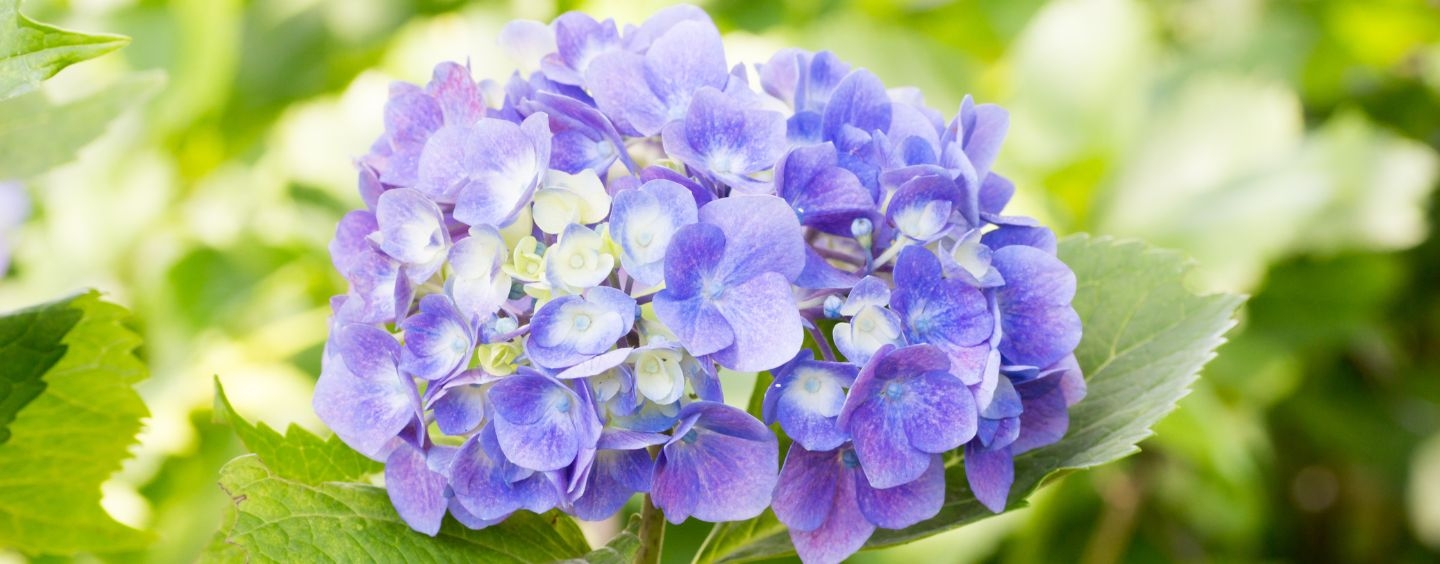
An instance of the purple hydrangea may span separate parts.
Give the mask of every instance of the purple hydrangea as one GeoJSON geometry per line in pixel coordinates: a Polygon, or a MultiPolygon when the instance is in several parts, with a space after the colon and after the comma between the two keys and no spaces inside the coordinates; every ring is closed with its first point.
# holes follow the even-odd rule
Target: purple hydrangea
{"type": "Polygon", "coordinates": [[[1055,255],[1055,235],[1033,219],[1003,214],[1015,186],[992,170],[1009,121],[1004,110],[967,99],[948,123],[910,90],[887,90],[877,76],[830,55],[787,49],[750,70],[726,60],[720,34],[703,10],[680,5],[633,26],[568,12],[549,25],[517,22],[501,36],[526,46],[545,45],[535,73],[481,85],[462,64],[441,63],[428,86],[396,84],[384,112],[385,133],[357,163],[363,208],[340,219],[330,253],[349,290],[333,300],[332,328],[313,405],[323,420],[354,449],[385,464],[387,488],[400,516],[416,530],[434,536],[446,514],[475,529],[497,523],[513,512],[559,509],[586,520],[606,519],[643,493],[671,522],[748,520],[771,506],[806,562],[837,562],[861,548],[876,528],[904,528],[936,515],[945,500],[945,464],[961,457],[974,496],[996,513],[1008,504],[1016,455],[1060,440],[1086,385],[1073,356],[1082,328],[1072,306],[1076,277],[1055,255]],[[773,381],[754,415],[721,391],[722,368],[773,381]],[[781,436],[791,445],[781,466],[781,436]]]}

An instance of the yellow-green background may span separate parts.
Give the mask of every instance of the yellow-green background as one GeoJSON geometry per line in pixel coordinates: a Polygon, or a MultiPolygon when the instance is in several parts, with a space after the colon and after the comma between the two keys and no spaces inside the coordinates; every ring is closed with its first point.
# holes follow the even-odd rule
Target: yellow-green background
{"type": "MultiPolygon", "coordinates": [[[[866,562],[1432,561],[1440,556],[1440,246],[1433,234],[1440,131],[1440,2],[1433,0],[1059,0],[813,0],[792,2],[702,1],[725,33],[732,61],[759,62],[783,45],[832,50],[895,86],[918,86],[933,107],[952,113],[965,93],[1008,107],[1013,123],[998,169],[1018,182],[1016,209],[1039,216],[1061,231],[1135,236],[1185,251],[1199,261],[1195,287],[1253,293],[1240,325],[1193,393],[1132,459],[1067,478],[1037,495],[1033,507],[910,546],[859,555],[866,562]]],[[[327,298],[345,289],[324,249],[341,214],[359,205],[351,163],[381,131],[381,111],[390,80],[424,81],[438,60],[469,60],[478,77],[505,78],[514,64],[494,43],[501,25],[515,17],[545,20],[571,8],[634,23],[660,2],[316,0],[27,0],[21,8],[32,17],[84,30],[124,33],[135,41],[120,53],[67,69],[44,87],[58,101],[97,91],[131,70],[163,68],[170,78],[161,95],[121,120],[74,161],[26,184],[35,210],[19,231],[15,264],[0,284],[0,311],[95,287],[136,311],[153,376],[140,387],[153,412],[134,458],[105,488],[105,505],[117,518],[160,535],[154,548],[118,560],[181,562],[193,560],[214,530],[227,500],[214,485],[219,466],[241,450],[227,428],[210,422],[211,375],[219,374],[241,413],[271,422],[320,427],[308,404],[326,328],[327,298]]],[[[666,556],[699,542],[703,528],[675,528],[666,556]]]]}

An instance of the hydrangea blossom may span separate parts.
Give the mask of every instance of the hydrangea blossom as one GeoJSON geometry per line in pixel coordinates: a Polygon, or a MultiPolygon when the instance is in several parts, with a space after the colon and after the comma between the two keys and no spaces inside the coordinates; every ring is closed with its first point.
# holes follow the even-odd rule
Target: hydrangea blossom
{"type": "Polygon", "coordinates": [[[1037,221],[1003,212],[1016,187],[992,170],[1009,121],[1005,110],[966,99],[948,123],[912,90],[887,90],[876,75],[829,54],[787,49],[751,68],[726,60],[719,32],[703,10],[679,5],[634,26],[568,12],[550,24],[515,22],[500,35],[508,51],[532,56],[526,73],[476,83],[465,64],[441,63],[427,86],[396,84],[384,111],[385,133],[357,163],[363,207],[340,219],[330,253],[349,290],[337,298],[313,406],[322,419],[356,450],[385,464],[387,488],[400,516],[416,530],[434,536],[447,513],[471,528],[490,526],[516,511],[562,510],[586,520],[606,519],[641,492],[671,520],[742,521],[772,507],[806,562],[837,562],[862,547],[876,528],[904,528],[936,515],[944,499],[946,462],[960,457],[976,498],[997,513],[1008,504],[1015,455],[1060,440],[1086,385],[1073,356],[1082,328],[1072,306],[1076,278],[1055,255],[1055,235],[1037,221]],[[772,380],[756,415],[721,391],[722,368],[772,380]],[[792,439],[782,467],[779,434],[792,439]]]}

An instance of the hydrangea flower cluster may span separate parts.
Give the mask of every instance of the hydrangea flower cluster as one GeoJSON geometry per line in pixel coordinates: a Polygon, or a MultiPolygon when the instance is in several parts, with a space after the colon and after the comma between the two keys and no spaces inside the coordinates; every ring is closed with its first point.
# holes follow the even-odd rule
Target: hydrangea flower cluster
{"type": "Polygon", "coordinates": [[[851,67],[831,54],[786,49],[752,69],[728,66],[718,31],[703,10],[682,5],[664,10],[636,27],[567,12],[552,23],[513,22],[501,36],[512,47],[538,46],[536,73],[477,83],[463,64],[441,63],[427,86],[395,84],[385,111],[385,133],[357,163],[364,208],[342,218],[330,251],[350,290],[333,300],[333,323],[313,404],[319,415],[349,446],[385,464],[386,487],[400,515],[416,530],[435,535],[447,512],[469,527],[486,527],[517,511],[562,510],[587,521],[609,517],[637,493],[647,493],[670,522],[743,520],[772,507],[806,561],[836,561],[858,550],[877,527],[902,528],[937,515],[945,495],[945,454],[960,451],[974,495],[997,513],[1007,504],[1015,455],[1058,440],[1067,430],[1067,410],[1085,391],[1073,353],[1082,329],[1071,303],[1077,281],[1056,255],[1053,232],[1027,218],[1002,215],[1014,185],[990,170],[1009,122],[1003,109],[966,100],[948,123],[911,89],[889,90],[868,70],[851,67]],[[772,373],[761,419],[725,403],[721,371],[772,373]],[[781,467],[778,433],[792,443],[781,467]]]}

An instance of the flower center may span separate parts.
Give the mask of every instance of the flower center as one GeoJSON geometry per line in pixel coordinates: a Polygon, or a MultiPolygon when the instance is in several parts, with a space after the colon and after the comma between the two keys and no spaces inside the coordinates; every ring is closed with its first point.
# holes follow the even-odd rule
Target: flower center
{"type": "Polygon", "coordinates": [[[583,331],[587,330],[591,323],[591,319],[590,316],[581,314],[575,317],[573,321],[573,328],[578,331],[583,331]]]}
{"type": "Polygon", "coordinates": [[[818,378],[812,378],[805,380],[804,387],[805,391],[812,394],[818,392],[821,386],[821,383],[818,378]]]}
{"type": "Polygon", "coordinates": [[[698,433],[694,429],[690,429],[682,438],[682,441],[688,444],[692,443],[696,441],[698,437],[698,433]]]}
{"type": "Polygon", "coordinates": [[[653,240],[653,233],[647,232],[641,232],[637,237],[637,242],[640,247],[648,247],[653,240]]]}
{"type": "Polygon", "coordinates": [[[568,413],[571,408],[571,399],[567,396],[563,396],[555,405],[558,412],[564,413],[568,413]]]}
{"type": "Polygon", "coordinates": [[[719,299],[724,292],[724,286],[719,280],[711,280],[704,285],[703,292],[708,299],[713,300],[719,299]]]}
{"type": "Polygon", "coordinates": [[[904,392],[903,386],[899,383],[895,382],[891,382],[885,386],[882,392],[885,397],[891,400],[897,400],[901,398],[904,392]]]}
{"type": "Polygon", "coordinates": [[[859,466],[858,458],[853,449],[848,449],[843,451],[841,457],[843,465],[847,469],[852,469],[859,466]]]}
{"type": "Polygon", "coordinates": [[[574,269],[578,269],[583,267],[585,263],[585,257],[579,253],[573,253],[569,258],[568,262],[570,267],[574,269]]]}

